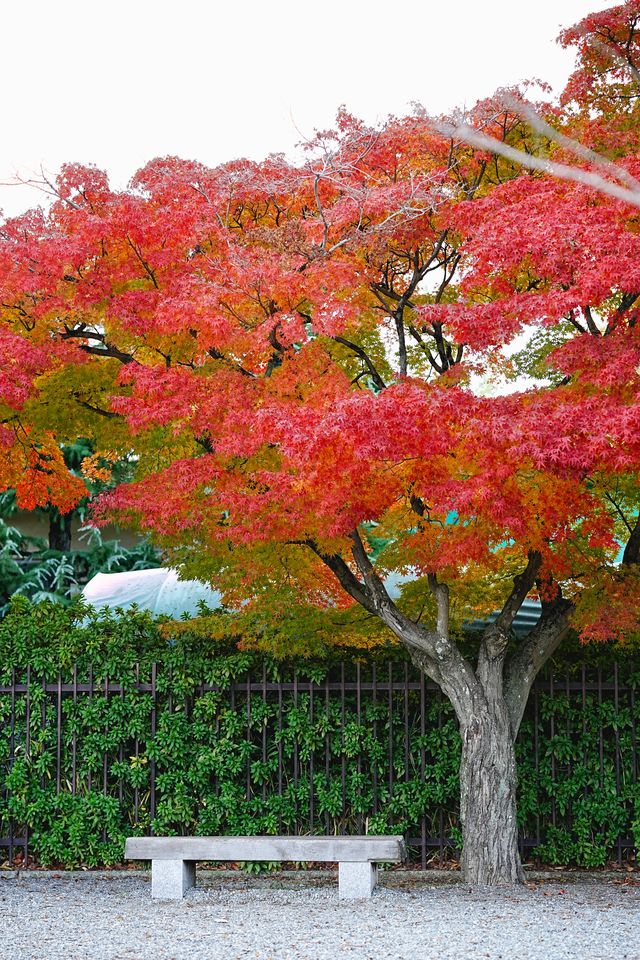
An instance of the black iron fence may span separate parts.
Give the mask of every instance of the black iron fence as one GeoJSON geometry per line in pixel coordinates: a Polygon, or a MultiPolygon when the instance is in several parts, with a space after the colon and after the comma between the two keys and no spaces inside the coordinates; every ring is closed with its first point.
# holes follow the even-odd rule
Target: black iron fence
{"type": "MultiPolygon", "coordinates": [[[[459,743],[452,711],[436,687],[403,662],[342,663],[323,676],[290,668],[274,680],[266,666],[218,683],[190,682],[183,672],[177,680],[169,668],[154,664],[145,673],[138,667],[120,680],[79,674],[76,668],[45,680],[32,669],[13,671],[11,682],[0,686],[0,845],[8,862],[105,863],[120,860],[124,837],[133,833],[299,833],[404,832],[413,856],[423,866],[455,856],[460,844],[457,806],[459,743]]],[[[518,742],[520,839],[523,855],[590,865],[633,857],[640,840],[640,786],[638,782],[638,674],[627,664],[604,669],[581,668],[541,678],[534,686],[518,742]]]]}

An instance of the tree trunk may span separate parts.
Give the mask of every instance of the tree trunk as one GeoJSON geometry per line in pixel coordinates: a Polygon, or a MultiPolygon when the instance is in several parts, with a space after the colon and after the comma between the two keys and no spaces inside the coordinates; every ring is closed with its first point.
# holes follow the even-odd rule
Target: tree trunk
{"type": "Polygon", "coordinates": [[[71,550],[72,534],[72,511],[62,515],[56,511],[50,515],[49,534],[49,549],[67,553],[71,550]]]}
{"type": "Polygon", "coordinates": [[[462,869],[465,882],[474,885],[501,885],[522,883],[524,878],[518,848],[516,809],[516,794],[517,778],[514,740],[505,701],[501,698],[497,703],[491,703],[471,717],[467,724],[461,724],[462,756],[460,772],[463,843],[462,869]]]}
{"type": "MultiPolygon", "coordinates": [[[[515,754],[515,740],[531,685],[536,675],[558,645],[567,628],[573,604],[563,598],[559,586],[554,601],[543,601],[541,618],[504,665],[514,620],[541,569],[541,553],[530,549],[526,568],[514,578],[513,587],[499,614],[483,631],[476,670],[451,638],[449,630],[449,587],[432,572],[426,578],[436,605],[435,630],[409,618],[393,601],[372,563],[357,527],[350,533],[352,559],[362,579],[357,576],[341,554],[327,554],[312,540],[304,541],[335,575],[345,591],[369,613],[378,617],[406,647],[415,665],[437,684],[453,706],[460,725],[462,752],[460,773],[463,844],[462,868],[465,881],[473,885],[509,885],[523,883],[524,877],[519,855],[516,810],[517,776],[515,754]]],[[[419,498],[411,501],[412,509],[422,518],[425,508],[419,498]]]]}

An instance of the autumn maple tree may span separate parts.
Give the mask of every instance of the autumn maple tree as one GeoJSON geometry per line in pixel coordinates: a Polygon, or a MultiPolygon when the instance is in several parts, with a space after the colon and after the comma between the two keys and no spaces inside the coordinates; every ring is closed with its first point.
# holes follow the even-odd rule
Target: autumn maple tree
{"type": "MultiPolygon", "coordinates": [[[[68,510],[86,489],[66,471],[59,444],[79,436],[91,438],[99,457],[135,456],[138,476],[100,499],[97,514],[151,533],[187,574],[213,579],[230,608],[284,619],[291,601],[377,623],[406,646],[415,664],[439,685],[456,709],[462,740],[461,801],[466,879],[482,883],[516,882],[523,878],[517,848],[515,739],[534,677],[573,625],[587,641],[631,637],[638,631],[640,539],[638,468],[640,461],[640,215],[637,208],[585,184],[561,181],[441,134],[423,112],[372,129],[342,111],[335,130],[316,134],[299,164],[275,155],[262,163],[235,161],[214,169],[172,158],[152,161],[119,193],[97,169],[65,166],[55,184],[52,207],[4,222],[0,250],[0,421],[0,477],[26,507],[51,503],[68,510]],[[541,600],[541,619],[527,636],[516,639],[512,624],[530,594],[541,600]],[[469,657],[460,641],[466,622],[495,612],[469,657]],[[398,597],[388,585],[400,573],[405,581],[398,597]]],[[[546,121],[615,161],[629,179],[640,175],[638,129],[639,1],[634,0],[566,30],[562,42],[577,46],[577,66],[561,102],[534,105],[546,121]]],[[[513,104],[525,94],[513,89],[507,108],[501,95],[478,104],[465,119],[471,125],[528,154],[564,158],[562,145],[537,133],[513,104]]]]}

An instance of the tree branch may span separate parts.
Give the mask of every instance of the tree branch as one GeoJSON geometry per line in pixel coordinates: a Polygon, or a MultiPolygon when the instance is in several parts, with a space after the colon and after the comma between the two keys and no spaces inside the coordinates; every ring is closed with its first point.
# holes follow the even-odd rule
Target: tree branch
{"type": "Polygon", "coordinates": [[[424,341],[421,335],[412,323],[408,328],[410,334],[418,344],[427,357],[432,368],[439,374],[444,372],[442,368],[435,359],[428,346],[424,341]]]}
{"type": "Polygon", "coordinates": [[[399,370],[401,376],[406,376],[408,371],[406,339],[403,315],[403,308],[398,308],[395,317],[395,322],[398,339],[399,370]]]}
{"type": "MultiPolygon", "coordinates": [[[[467,669],[473,678],[473,673],[453,642],[448,638],[448,588],[443,584],[438,584],[434,574],[432,581],[436,589],[436,598],[438,605],[438,627],[436,631],[426,629],[403,614],[390,597],[382,581],[375,570],[368,556],[358,531],[354,530],[350,535],[354,559],[372,598],[377,614],[407,646],[416,648],[429,656],[443,668],[450,665],[455,673],[458,669],[465,674],[467,669]]],[[[467,675],[466,682],[471,679],[467,675]]]]}
{"type": "Polygon", "coordinates": [[[622,562],[625,565],[640,565],[640,515],[639,515],[633,528],[624,550],[622,562]]]}
{"type": "Polygon", "coordinates": [[[128,364],[134,362],[134,357],[130,354],[123,352],[113,345],[105,343],[104,348],[96,347],[86,344],[79,344],[78,347],[86,353],[100,357],[106,357],[116,359],[124,364],[128,364]]]}
{"type": "Polygon", "coordinates": [[[79,398],[78,394],[73,394],[75,401],[82,407],[107,419],[112,419],[122,417],[122,415],[113,411],[104,410],[91,404],[90,403],[79,398]]]}
{"type": "Polygon", "coordinates": [[[350,569],[342,557],[338,554],[328,554],[322,551],[314,541],[309,539],[304,542],[335,575],[343,588],[352,598],[371,614],[377,615],[377,611],[366,585],[360,582],[350,569]]]}
{"type": "Polygon", "coordinates": [[[218,349],[212,347],[207,350],[208,355],[213,359],[223,362],[244,376],[251,378],[255,378],[255,374],[245,368],[240,364],[232,360],[221,353],[218,349]]]}
{"type": "Polygon", "coordinates": [[[352,543],[352,553],[357,567],[361,574],[371,596],[375,607],[380,616],[385,607],[395,607],[382,581],[375,570],[368,556],[358,531],[354,530],[350,535],[352,543]]]}
{"type": "Polygon", "coordinates": [[[602,336],[593,318],[592,310],[590,306],[584,306],[583,311],[587,324],[588,329],[590,334],[597,337],[602,336]]]}
{"type": "Polygon", "coordinates": [[[624,168],[617,165],[605,157],[574,139],[565,135],[546,122],[536,111],[532,106],[505,92],[502,97],[503,102],[515,112],[525,119],[532,129],[560,145],[578,158],[600,168],[611,176],[623,183],[635,192],[640,192],[640,183],[624,168]]]}
{"type": "Polygon", "coordinates": [[[135,244],[127,233],[126,239],[147,276],[151,281],[156,289],[159,289],[155,274],[148,263],[142,255],[136,244],[135,244]]]}
{"type": "Polygon", "coordinates": [[[450,605],[449,594],[449,589],[447,585],[439,582],[435,573],[430,573],[428,576],[428,582],[430,590],[436,601],[437,609],[437,629],[440,637],[449,640],[449,609],[450,605]]]}
{"type": "Polygon", "coordinates": [[[546,173],[560,179],[579,183],[634,206],[640,207],[640,191],[628,189],[610,181],[597,173],[535,156],[510,146],[465,124],[456,125],[447,123],[433,122],[434,128],[446,137],[456,138],[476,148],[498,154],[526,168],[546,173]]]}
{"type": "Polygon", "coordinates": [[[513,735],[516,736],[519,728],[533,682],[541,669],[558,647],[569,629],[569,619],[573,609],[573,602],[563,599],[560,592],[558,596],[552,603],[543,603],[543,612],[539,621],[508,661],[505,674],[504,694],[510,716],[513,735]]]}
{"type": "Polygon", "coordinates": [[[116,346],[108,341],[105,334],[88,328],[84,323],[71,327],[64,323],[64,332],[59,334],[61,340],[81,339],[98,341],[104,345],[102,347],[94,346],[88,343],[77,344],[78,348],[89,354],[117,359],[124,364],[134,362],[133,355],[121,350],[116,346]]]}
{"type": "Polygon", "coordinates": [[[516,616],[528,594],[533,587],[542,562],[541,554],[537,551],[529,551],[527,567],[513,579],[513,587],[497,618],[486,627],[482,636],[482,645],[489,659],[494,660],[502,657],[506,651],[510,631],[516,616]]]}
{"type": "Polygon", "coordinates": [[[309,539],[304,542],[332,571],[348,594],[369,612],[377,616],[401,641],[407,648],[414,662],[430,676],[450,699],[461,722],[467,722],[474,709],[474,704],[481,693],[479,685],[471,666],[464,658],[455,644],[437,631],[429,630],[408,618],[394,603],[368,557],[358,531],[354,530],[350,535],[354,562],[362,577],[362,582],[355,576],[341,556],[325,554],[315,542],[309,539]]]}
{"type": "Polygon", "coordinates": [[[383,379],[377,370],[372,360],[363,348],[349,340],[341,336],[336,336],[331,337],[334,341],[341,344],[351,350],[363,360],[377,388],[381,391],[387,388],[383,379]]]}

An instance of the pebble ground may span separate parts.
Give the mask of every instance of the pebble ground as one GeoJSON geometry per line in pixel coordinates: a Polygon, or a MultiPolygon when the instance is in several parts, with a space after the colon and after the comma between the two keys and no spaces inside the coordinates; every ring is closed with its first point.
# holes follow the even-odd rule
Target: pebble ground
{"type": "Polygon", "coordinates": [[[149,877],[141,874],[33,873],[0,874],[0,957],[10,960],[235,960],[299,960],[486,960],[640,960],[640,881],[625,877],[534,881],[519,889],[471,890],[456,879],[435,881],[431,874],[393,872],[384,876],[370,901],[338,901],[336,877],[326,873],[285,873],[255,877],[229,872],[200,874],[197,887],[181,902],[151,901],[149,877]]]}

